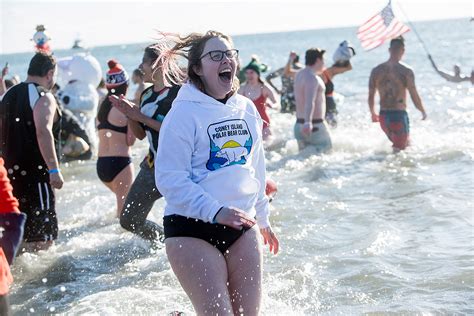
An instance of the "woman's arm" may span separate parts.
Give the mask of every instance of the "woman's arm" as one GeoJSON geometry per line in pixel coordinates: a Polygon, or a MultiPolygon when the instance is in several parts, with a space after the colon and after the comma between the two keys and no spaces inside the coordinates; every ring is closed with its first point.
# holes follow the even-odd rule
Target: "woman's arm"
{"type": "Polygon", "coordinates": [[[349,60],[347,64],[347,65],[340,67],[342,66],[332,66],[329,68],[327,70],[329,74],[330,79],[339,74],[345,73],[346,72],[352,70],[352,66],[349,60]]]}
{"type": "Polygon", "coordinates": [[[287,63],[284,68],[284,75],[287,76],[293,76],[299,71],[294,69],[293,68],[292,66],[294,62],[297,55],[295,52],[291,52],[288,59],[287,63]]]}
{"type": "Polygon", "coordinates": [[[279,94],[283,93],[273,84],[272,79],[274,79],[281,76],[283,74],[284,70],[284,68],[281,68],[273,72],[266,76],[266,82],[279,94]]]}
{"type": "Polygon", "coordinates": [[[116,96],[111,95],[109,98],[112,103],[112,105],[125,115],[129,120],[131,129],[132,129],[136,137],[142,140],[146,135],[143,129],[139,123],[146,125],[156,131],[160,131],[162,123],[141,113],[140,109],[132,102],[128,100],[123,96],[120,96],[120,99],[116,96]]]}
{"type": "MultiPolygon", "coordinates": [[[[263,144],[260,134],[260,138],[256,145],[253,153],[252,166],[255,171],[255,176],[260,184],[260,188],[258,194],[258,198],[255,206],[256,212],[257,222],[259,226],[261,235],[262,235],[265,245],[269,244],[269,250],[275,254],[277,254],[279,250],[279,240],[273,231],[269,221],[269,204],[268,199],[265,193],[266,185],[266,170],[263,144]]],[[[260,124],[260,129],[262,128],[260,124]]]]}
{"type": "Polygon", "coordinates": [[[129,128],[127,129],[126,142],[128,146],[133,146],[136,140],[136,137],[134,132],[130,126],[130,121],[129,119],[128,126],[129,128]]]}
{"type": "Polygon", "coordinates": [[[264,85],[264,89],[263,89],[265,96],[272,102],[265,104],[271,108],[280,108],[280,104],[278,100],[276,99],[274,90],[269,87],[270,86],[264,85]]]}

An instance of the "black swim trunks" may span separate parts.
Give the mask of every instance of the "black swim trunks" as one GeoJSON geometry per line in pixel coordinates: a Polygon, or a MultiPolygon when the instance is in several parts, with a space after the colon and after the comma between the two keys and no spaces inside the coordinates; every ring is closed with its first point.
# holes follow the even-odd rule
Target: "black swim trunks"
{"type": "Polygon", "coordinates": [[[165,239],[173,237],[191,237],[201,239],[209,243],[218,249],[221,253],[225,254],[234,242],[238,240],[249,228],[244,228],[241,230],[237,230],[225,225],[208,223],[194,218],[190,218],[179,215],[167,215],[163,219],[165,239]]]}
{"type": "Polygon", "coordinates": [[[36,242],[49,241],[57,239],[58,233],[58,223],[55,210],[55,200],[54,191],[48,182],[34,182],[30,180],[26,181],[12,181],[13,193],[18,200],[20,210],[27,215],[26,224],[25,222],[23,240],[26,242],[36,242]]]}

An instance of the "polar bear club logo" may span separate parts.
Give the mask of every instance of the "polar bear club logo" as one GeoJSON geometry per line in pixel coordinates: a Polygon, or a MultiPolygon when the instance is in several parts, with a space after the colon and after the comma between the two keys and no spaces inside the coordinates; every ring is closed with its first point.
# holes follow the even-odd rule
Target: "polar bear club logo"
{"type": "Polygon", "coordinates": [[[209,159],[206,165],[207,169],[211,171],[217,170],[221,168],[239,164],[242,165],[246,164],[248,157],[251,152],[253,141],[250,130],[245,120],[241,119],[232,119],[211,124],[207,129],[210,142],[210,150],[209,159]]]}
{"type": "Polygon", "coordinates": [[[227,142],[223,145],[221,150],[216,153],[216,157],[223,158],[227,159],[227,160],[222,166],[222,167],[230,165],[231,163],[235,163],[241,161],[241,159],[249,153],[247,148],[244,147],[235,141],[232,140],[227,142]]]}

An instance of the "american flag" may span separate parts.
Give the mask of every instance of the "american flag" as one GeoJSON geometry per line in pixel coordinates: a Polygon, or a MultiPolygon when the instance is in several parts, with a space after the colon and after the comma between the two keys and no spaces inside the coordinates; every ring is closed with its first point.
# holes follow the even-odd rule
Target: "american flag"
{"type": "Polygon", "coordinates": [[[385,40],[395,38],[409,31],[410,29],[396,18],[392,10],[390,1],[387,6],[383,10],[359,27],[357,36],[361,42],[362,47],[366,50],[370,50],[379,46],[385,42],[385,40]]]}

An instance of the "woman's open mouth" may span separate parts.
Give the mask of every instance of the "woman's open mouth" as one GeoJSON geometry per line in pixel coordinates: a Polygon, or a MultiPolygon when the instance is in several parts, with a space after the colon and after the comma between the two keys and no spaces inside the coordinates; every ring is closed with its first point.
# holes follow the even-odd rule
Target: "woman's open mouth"
{"type": "Polygon", "coordinates": [[[226,69],[224,69],[219,72],[219,78],[223,81],[227,83],[231,82],[232,78],[232,73],[230,68],[226,69]]]}

